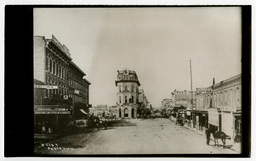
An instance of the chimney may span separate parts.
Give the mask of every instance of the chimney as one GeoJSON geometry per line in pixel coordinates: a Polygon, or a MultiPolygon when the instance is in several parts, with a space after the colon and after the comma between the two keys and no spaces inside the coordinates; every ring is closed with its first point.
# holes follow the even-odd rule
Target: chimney
{"type": "Polygon", "coordinates": [[[215,78],[213,78],[213,85],[215,85],[215,78]]]}

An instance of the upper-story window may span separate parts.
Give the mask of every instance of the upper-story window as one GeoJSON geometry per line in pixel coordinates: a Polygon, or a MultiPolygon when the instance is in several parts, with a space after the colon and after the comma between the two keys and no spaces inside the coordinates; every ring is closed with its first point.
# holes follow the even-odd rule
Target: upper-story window
{"type": "Polygon", "coordinates": [[[131,88],[131,92],[134,92],[134,86],[132,84],[131,88]]]}
{"type": "Polygon", "coordinates": [[[224,103],[225,101],[224,105],[227,105],[227,91],[225,91],[224,96],[224,103]]]}
{"type": "Polygon", "coordinates": [[[239,104],[240,100],[240,91],[238,87],[237,89],[237,101],[239,104]]]}
{"type": "Polygon", "coordinates": [[[125,103],[127,103],[127,96],[125,96],[125,103]]]}
{"type": "Polygon", "coordinates": [[[52,72],[52,62],[51,58],[49,62],[50,64],[50,72],[52,72]]]}
{"type": "Polygon", "coordinates": [[[53,62],[53,74],[55,74],[55,62],[53,62]]]}
{"type": "Polygon", "coordinates": [[[119,92],[121,92],[121,86],[119,84],[119,92]]]}
{"type": "Polygon", "coordinates": [[[127,90],[127,85],[125,85],[125,90],[127,90]]]}
{"type": "Polygon", "coordinates": [[[231,88],[230,90],[230,106],[232,106],[233,97],[232,90],[231,88]]]}

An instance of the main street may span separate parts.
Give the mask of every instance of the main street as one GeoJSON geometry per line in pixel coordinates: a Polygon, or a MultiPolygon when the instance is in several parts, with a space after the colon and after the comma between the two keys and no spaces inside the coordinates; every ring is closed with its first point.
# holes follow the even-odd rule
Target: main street
{"type": "Polygon", "coordinates": [[[206,141],[205,137],[176,124],[168,119],[160,118],[156,118],[154,119],[133,119],[129,120],[132,126],[120,126],[105,130],[95,130],[90,133],[78,134],[69,136],[53,141],[47,145],[45,144],[39,147],[35,148],[35,153],[38,154],[85,154],[235,154],[236,152],[230,149],[224,149],[221,147],[215,147],[213,141],[210,142],[210,145],[206,145],[206,141]]]}

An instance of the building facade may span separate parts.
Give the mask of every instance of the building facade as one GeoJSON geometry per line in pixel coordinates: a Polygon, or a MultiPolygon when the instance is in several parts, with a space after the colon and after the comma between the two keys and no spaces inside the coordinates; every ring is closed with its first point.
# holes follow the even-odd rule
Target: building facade
{"type": "Polygon", "coordinates": [[[241,137],[242,122],[241,118],[242,112],[242,108],[241,104],[242,100],[241,101],[242,95],[241,96],[242,90],[241,88],[242,84],[242,75],[240,74],[225,80],[213,85],[212,98],[212,105],[213,109],[210,111],[216,113],[216,111],[218,112],[218,116],[214,115],[211,117],[213,117],[213,121],[209,120],[209,124],[212,124],[218,127],[219,130],[224,132],[231,137],[233,141],[239,142],[241,137]]]}
{"type": "Polygon", "coordinates": [[[172,99],[166,99],[168,98],[164,99],[161,101],[162,106],[161,104],[161,108],[166,109],[171,107],[172,105],[172,99]]]}
{"type": "Polygon", "coordinates": [[[180,91],[174,90],[174,92],[172,92],[172,99],[174,107],[187,107],[185,108],[190,109],[194,108],[195,106],[196,101],[195,97],[195,93],[197,92],[193,91],[189,91],[183,90],[185,91],[180,91]],[[191,106],[191,101],[193,97],[193,103],[191,106]],[[193,104],[193,107],[192,106],[193,104]]]}
{"type": "Polygon", "coordinates": [[[137,109],[139,106],[139,89],[140,83],[138,79],[138,77],[135,71],[124,69],[126,70],[118,71],[117,77],[117,81],[116,79],[115,84],[117,88],[117,102],[116,102],[118,110],[118,118],[137,118],[137,109]]]}
{"type": "MultiPolygon", "coordinates": [[[[62,44],[52,35],[52,39],[47,39],[43,36],[34,36],[34,79],[35,91],[40,90],[43,98],[42,98],[40,103],[37,101],[34,107],[35,123],[43,123],[48,122],[48,126],[53,129],[59,129],[71,120],[75,119],[74,114],[74,103],[72,99],[74,94],[75,89],[81,93],[87,93],[88,96],[90,82],[83,79],[84,74],[72,61],[71,55],[68,48],[63,44],[62,44]]],[[[80,102],[88,106],[89,104],[89,97],[84,95],[79,95],[78,93],[77,103],[80,102]]],[[[38,92],[35,92],[35,99],[37,96],[38,92]]]]}

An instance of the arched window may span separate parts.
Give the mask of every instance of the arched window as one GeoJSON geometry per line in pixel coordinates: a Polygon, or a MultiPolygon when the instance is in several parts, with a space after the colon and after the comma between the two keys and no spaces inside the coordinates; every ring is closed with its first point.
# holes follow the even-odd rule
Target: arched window
{"type": "Polygon", "coordinates": [[[119,92],[121,92],[121,86],[119,84],[119,92]]]}
{"type": "Polygon", "coordinates": [[[131,103],[134,103],[134,96],[132,96],[131,99],[131,103]]]}
{"type": "Polygon", "coordinates": [[[127,103],[127,96],[125,96],[125,103],[127,103]]]}
{"type": "Polygon", "coordinates": [[[124,110],[124,117],[128,117],[128,109],[126,107],[124,110]]]}

